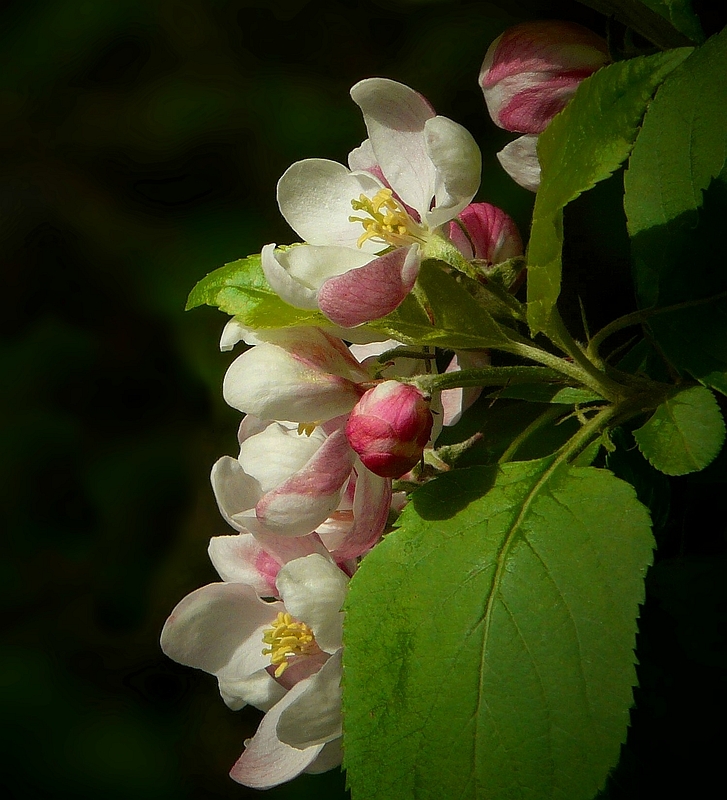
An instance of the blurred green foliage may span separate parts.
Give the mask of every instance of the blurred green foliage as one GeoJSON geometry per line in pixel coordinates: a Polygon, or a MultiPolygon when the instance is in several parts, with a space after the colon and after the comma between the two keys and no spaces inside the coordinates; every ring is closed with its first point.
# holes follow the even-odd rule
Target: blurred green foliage
{"type": "MultiPolygon", "coordinates": [[[[484,150],[483,184],[478,198],[504,207],[526,231],[533,197],[509,181],[494,155],[511,137],[489,122],[476,80],[485,49],[507,26],[528,17],[558,17],[580,21],[605,34],[605,20],[574,1],[379,0],[119,0],[107,4],[82,0],[28,0],[2,5],[0,39],[5,67],[0,73],[2,293],[0,368],[4,376],[0,433],[0,500],[4,547],[0,585],[3,638],[0,662],[5,764],[0,785],[13,798],[240,798],[258,795],[233,783],[226,775],[261,716],[254,709],[233,713],[220,702],[214,680],[163,658],[157,639],[167,613],[186,593],[216,577],[205,556],[208,537],[230,532],[217,513],[208,480],[210,465],[222,454],[235,452],[238,415],[221,402],[221,379],[232,356],[216,350],[224,316],[207,307],[184,315],[186,293],[203,274],[272,242],[292,241],[275,203],[275,182],[291,162],[311,155],[341,160],[364,138],[363,124],[347,90],[360,78],[380,74],[405,82],[428,96],[438,111],[469,127],[484,150]]],[[[723,645],[710,639],[694,651],[691,618],[701,608],[687,586],[704,595],[723,530],[690,538],[688,519],[725,475],[722,467],[698,484],[681,481],[673,503],[682,516],[664,530],[666,567],[654,575],[654,601],[644,620],[664,635],[647,643],[641,707],[636,711],[635,744],[620,769],[621,797],[660,774],[656,765],[670,759],[669,731],[691,719],[685,696],[709,684],[723,645]],[[678,649],[678,673],[656,660],[665,673],[649,672],[650,654],[662,647],[678,649]],[[677,717],[653,705],[658,692],[677,699],[677,717]]],[[[573,241],[580,257],[587,236],[621,220],[621,209],[600,213],[611,197],[606,190],[573,206],[573,241]]],[[[344,797],[344,777],[337,771],[269,791],[268,798],[344,797]]],[[[574,275],[564,297],[582,293],[624,304],[613,290],[582,289],[583,275],[574,275]]],[[[627,273],[622,251],[593,256],[601,277],[617,263],[619,280],[627,273]]],[[[693,738],[696,759],[707,756],[707,738],[693,738]]]]}

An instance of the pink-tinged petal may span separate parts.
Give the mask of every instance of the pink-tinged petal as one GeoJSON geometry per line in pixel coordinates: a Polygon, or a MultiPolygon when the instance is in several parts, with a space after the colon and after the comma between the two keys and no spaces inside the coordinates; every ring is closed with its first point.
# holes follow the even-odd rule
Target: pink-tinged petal
{"type": "Polygon", "coordinates": [[[228,456],[224,456],[213,465],[210,478],[213,491],[220,513],[229,525],[239,531],[243,531],[243,526],[232,518],[237,514],[247,509],[253,508],[262,494],[260,485],[256,479],[248,475],[237,460],[228,456]]]}
{"type": "Polygon", "coordinates": [[[293,617],[306,623],[312,628],[319,647],[325,652],[334,653],[342,646],[342,632],[343,614],[341,610],[345,597],[349,578],[329,559],[317,554],[313,554],[290,562],[284,566],[278,574],[277,585],[287,610],[293,617]]]}
{"type": "Polygon", "coordinates": [[[328,550],[317,533],[312,533],[306,536],[298,537],[285,537],[263,533],[256,534],[254,538],[277,560],[279,564],[284,565],[290,561],[316,553],[330,560],[331,558],[328,550]]]}
{"type": "Polygon", "coordinates": [[[237,652],[260,626],[268,624],[274,619],[279,609],[279,605],[261,602],[252,586],[235,583],[217,583],[205,586],[186,596],[174,609],[165,624],[161,636],[161,648],[166,655],[179,663],[201,669],[212,674],[218,674],[233,662],[237,652]]]}
{"type": "Polygon", "coordinates": [[[533,134],[542,132],[555,114],[563,108],[575,91],[580,82],[610,61],[606,41],[591,31],[577,24],[563,21],[534,21],[513,26],[491,44],[484,59],[479,78],[489,113],[496,124],[510,131],[533,134]]]}
{"type": "Polygon", "coordinates": [[[343,561],[364,555],[379,541],[386,525],[392,499],[392,491],[391,480],[376,475],[359,463],[356,468],[356,479],[353,511],[354,523],[347,537],[331,555],[338,561],[343,561]]]}
{"type": "Polygon", "coordinates": [[[281,565],[279,561],[263,548],[261,544],[252,536],[246,533],[233,536],[224,536],[212,537],[208,549],[208,554],[213,566],[224,581],[232,583],[244,583],[253,587],[261,597],[275,597],[277,593],[275,581],[281,565]]]}
{"type": "Polygon", "coordinates": [[[343,760],[343,755],[342,738],[338,738],[326,743],[322,750],[316,759],[304,772],[308,774],[318,774],[323,773],[340,766],[343,760]]]}
{"type": "Polygon", "coordinates": [[[336,324],[345,327],[352,327],[387,315],[398,307],[414,286],[420,268],[421,258],[418,244],[407,248],[398,248],[374,260],[362,267],[326,281],[318,292],[318,300],[321,311],[336,324]]]}
{"type": "Polygon", "coordinates": [[[277,736],[276,729],[280,716],[285,710],[306,688],[306,681],[302,681],[294,687],[265,715],[254,737],[247,742],[246,748],[230,772],[230,777],[240,784],[257,789],[267,789],[293,779],[313,763],[323,748],[323,744],[301,750],[282,743],[277,736]]]}
{"type": "MultiPolygon", "coordinates": [[[[440,397],[443,411],[443,426],[451,426],[456,424],[461,417],[463,412],[475,402],[482,392],[482,387],[468,387],[443,390],[440,397]]],[[[485,352],[465,351],[454,355],[445,372],[449,373],[459,371],[463,369],[471,369],[482,368],[490,364],[489,354],[485,352]]]]}
{"type": "Polygon", "coordinates": [[[277,734],[280,741],[300,749],[323,744],[342,736],[342,692],[340,684],[342,668],[340,649],[330,657],[317,673],[307,680],[305,688],[294,700],[290,702],[280,716],[277,725],[277,734]]]}
{"type": "Polygon", "coordinates": [[[407,86],[388,79],[372,78],[358,82],[351,90],[352,99],[362,110],[373,152],[389,184],[398,196],[422,215],[428,211],[435,191],[435,168],[427,152],[424,134],[425,122],[435,116],[435,112],[424,97],[407,86]]]}
{"type": "Polygon", "coordinates": [[[434,207],[424,213],[423,218],[429,227],[433,229],[451,220],[470,203],[480,185],[481,171],[481,156],[480,151],[474,139],[468,131],[460,125],[443,116],[436,116],[425,123],[424,134],[427,153],[435,168],[435,200],[434,207]]]}
{"type": "Polygon", "coordinates": [[[358,249],[330,246],[299,245],[285,251],[275,251],[272,255],[263,248],[262,267],[271,286],[282,299],[294,306],[311,309],[317,308],[317,290],[328,279],[365,264],[372,260],[375,256],[358,249]]]}
{"type": "Polygon", "coordinates": [[[366,138],[359,147],[350,152],[348,159],[349,168],[353,171],[362,171],[370,174],[377,178],[383,186],[390,188],[377,161],[372,148],[370,140],[366,138]]]}
{"type": "Polygon", "coordinates": [[[537,154],[537,135],[524,135],[510,143],[497,154],[498,160],[504,169],[517,184],[530,191],[537,192],[540,184],[540,165],[537,154]]]}
{"type": "Polygon", "coordinates": [[[449,226],[449,237],[467,259],[477,258],[490,264],[497,264],[523,254],[523,245],[518,229],[512,218],[496,206],[486,203],[474,203],[467,206],[449,226]]]}
{"type": "Polygon", "coordinates": [[[302,536],[313,532],[336,508],[352,468],[354,456],[348,444],[343,430],[338,430],[329,436],[317,452],[303,468],[276,488],[266,493],[256,505],[257,527],[250,527],[253,533],[271,533],[288,536],[302,536]]]}
{"type": "MultiPolygon", "coordinates": [[[[351,223],[348,218],[354,213],[350,202],[363,194],[373,196],[381,187],[380,181],[365,172],[351,172],[343,165],[324,159],[308,159],[294,163],[283,175],[278,182],[277,197],[281,213],[288,223],[304,241],[311,245],[336,246],[356,248],[361,232],[360,223],[351,223]]],[[[378,246],[369,240],[360,248],[366,252],[375,252],[378,246]]]]}
{"type": "Polygon", "coordinates": [[[262,343],[240,355],[228,368],[223,383],[223,395],[226,402],[238,410],[265,419],[288,420],[294,422],[315,422],[345,413],[357,402],[360,392],[354,382],[325,370],[325,365],[318,365],[310,359],[302,342],[300,351],[294,353],[270,343],[262,343]]]}

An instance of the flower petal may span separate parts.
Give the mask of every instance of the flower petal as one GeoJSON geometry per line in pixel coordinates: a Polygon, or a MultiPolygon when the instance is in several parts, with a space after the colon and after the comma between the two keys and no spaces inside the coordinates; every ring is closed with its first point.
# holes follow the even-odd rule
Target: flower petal
{"type": "MultiPolygon", "coordinates": [[[[482,387],[468,387],[443,390],[440,396],[443,412],[443,426],[453,426],[458,422],[464,412],[475,402],[482,392],[482,387]]],[[[490,364],[490,357],[488,352],[468,351],[463,351],[455,354],[445,371],[447,373],[456,372],[462,369],[474,369],[486,367],[490,364]]]]}
{"type": "MultiPolygon", "coordinates": [[[[351,202],[362,194],[373,195],[382,187],[379,181],[369,174],[362,172],[352,172],[339,163],[323,159],[308,159],[292,164],[280,179],[277,188],[277,198],[281,213],[291,227],[308,244],[326,246],[330,245],[355,248],[362,231],[360,223],[351,223],[348,218],[354,213],[351,202]]],[[[363,243],[363,251],[374,252],[378,246],[370,241],[363,243]]]]}
{"type": "Polygon", "coordinates": [[[306,681],[301,681],[266,713],[254,737],[247,742],[246,748],[230,772],[230,777],[240,784],[257,789],[267,789],[293,779],[313,763],[323,748],[323,744],[301,750],[282,743],[277,736],[276,729],[280,716],[285,710],[306,688],[306,681]]]}
{"type": "Polygon", "coordinates": [[[323,773],[341,765],[343,758],[342,738],[338,738],[326,743],[314,762],[305,770],[306,773],[313,774],[323,773]]]}
{"type": "Polygon", "coordinates": [[[341,546],[332,553],[335,560],[341,561],[361,556],[370,550],[381,537],[387,521],[392,499],[392,485],[390,479],[377,476],[358,462],[356,468],[356,480],[353,509],[354,521],[351,530],[341,546]]]}
{"type": "Polygon", "coordinates": [[[344,430],[340,429],[329,436],[317,452],[303,468],[279,486],[263,496],[256,506],[257,524],[250,522],[252,533],[271,533],[288,536],[303,536],[312,532],[336,509],[352,468],[354,455],[348,444],[344,430]]]}
{"type": "Polygon", "coordinates": [[[511,142],[497,154],[497,158],[504,169],[517,184],[530,191],[537,192],[540,184],[540,165],[537,154],[537,135],[524,135],[511,142]]]}
{"type": "Polygon", "coordinates": [[[237,583],[244,583],[254,588],[258,595],[265,597],[274,597],[278,595],[275,580],[282,563],[264,549],[254,537],[247,533],[235,535],[212,537],[208,548],[208,554],[213,565],[224,582],[237,583]]]}
{"type": "Polygon", "coordinates": [[[285,565],[278,574],[277,585],[281,596],[289,613],[310,626],[313,630],[319,647],[326,652],[334,653],[341,647],[343,614],[341,610],[345,598],[348,582],[347,576],[334,564],[328,559],[318,554],[314,554],[292,561],[285,565]]]}
{"type": "Polygon", "coordinates": [[[302,749],[326,743],[342,736],[342,692],[340,684],[342,669],[342,650],[338,650],[328,660],[319,671],[305,681],[306,686],[294,700],[289,703],[280,716],[277,725],[277,735],[281,742],[302,749]]]}
{"type": "Polygon", "coordinates": [[[352,327],[385,316],[399,306],[414,286],[418,274],[421,261],[419,246],[413,245],[407,248],[398,248],[370,262],[364,266],[330,279],[323,284],[318,294],[319,307],[324,314],[336,324],[345,327],[352,327]]]}
{"type": "Polygon", "coordinates": [[[362,110],[375,158],[390,186],[404,202],[418,211],[421,217],[428,210],[435,191],[435,168],[427,152],[424,134],[424,124],[435,116],[435,112],[423,96],[403,84],[385,78],[371,78],[360,81],[351,90],[351,97],[362,110]]]}
{"type": "Polygon", "coordinates": [[[262,494],[260,485],[256,479],[248,475],[237,460],[228,456],[223,456],[213,465],[210,478],[213,491],[220,513],[229,525],[239,531],[244,530],[243,526],[233,519],[234,515],[254,507],[262,494]]]}
{"type": "Polygon", "coordinates": [[[424,135],[427,153],[436,170],[435,187],[435,204],[431,210],[427,209],[423,217],[426,223],[433,229],[452,219],[469,204],[479,187],[481,175],[481,156],[480,151],[473,137],[464,127],[443,116],[437,116],[425,122],[424,135]]]}
{"type": "Polygon", "coordinates": [[[276,244],[268,244],[261,249],[261,262],[264,275],[271,287],[279,297],[292,306],[305,309],[317,309],[316,289],[306,283],[299,280],[293,275],[289,267],[289,261],[286,257],[290,251],[276,251],[276,244]]]}

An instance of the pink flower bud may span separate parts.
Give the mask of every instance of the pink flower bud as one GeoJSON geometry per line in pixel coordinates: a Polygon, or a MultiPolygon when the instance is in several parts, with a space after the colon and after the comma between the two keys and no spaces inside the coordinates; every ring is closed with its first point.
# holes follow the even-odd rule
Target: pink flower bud
{"type": "Polygon", "coordinates": [[[417,463],[429,438],[433,423],[433,419],[428,402],[419,390],[412,386],[389,379],[364,393],[351,414],[345,430],[350,444],[370,471],[382,477],[399,477],[408,471],[417,463]]]}
{"type": "Polygon", "coordinates": [[[510,28],[494,41],[487,51],[480,73],[479,80],[491,118],[500,127],[513,132],[536,134],[542,132],[557,113],[561,111],[574,94],[581,81],[610,62],[606,41],[591,31],[575,23],[560,21],[536,21],[519,24],[510,28]]]}
{"type": "Polygon", "coordinates": [[[449,237],[467,259],[477,258],[486,261],[490,264],[497,264],[523,254],[523,247],[521,238],[515,222],[502,210],[488,203],[473,203],[468,206],[458,215],[457,220],[449,223],[449,237]]]}

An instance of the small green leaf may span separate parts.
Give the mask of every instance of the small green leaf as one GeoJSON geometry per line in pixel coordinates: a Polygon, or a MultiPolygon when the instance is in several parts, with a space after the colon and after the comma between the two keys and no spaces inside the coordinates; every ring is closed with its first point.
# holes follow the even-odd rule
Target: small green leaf
{"type": "Polygon", "coordinates": [[[655,468],[668,475],[681,475],[702,470],[719,454],[725,438],[725,424],[714,395],[706,387],[696,386],[677,393],[660,405],[648,421],[634,432],[634,437],[642,453],[655,468]]]}
{"type": "Polygon", "coordinates": [[[654,92],[665,76],[686,58],[690,49],[682,49],[617,63],[600,70],[582,83],[572,101],[539,137],[538,153],[542,168],[540,188],[536,197],[528,256],[528,322],[533,333],[548,330],[552,313],[560,293],[563,235],[563,210],[566,205],[599,182],[610,176],[629,155],[646,107],[654,92]]]}
{"type": "Polygon", "coordinates": [[[504,343],[507,339],[501,327],[464,287],[467,282],[467,278],[446,272],[438,262],[425,261],[422,266],[415,289],[394,312],[381,319],[368,323],[368,327],[385,333],[406,344],[439,346],[454,349],[458,348],[469,349],[489,348],[504,343]]]}
{"type": "MultiPolygon", "coordinates": [[[[666,306],[715,297],[727,291],[727,271],[723,270],[727,249],[723,222],[727,213],[727,89],[727,29],[695,51],[661,86],[645,117],[643,127],[635,145],[625,177],[625,207],[632,244],[634,278],[640,307],[666,306]]],[[[678,369],[727,394],[727,298],[652,318],[648,324],[663,353],[678,369]]]]}
{"type": "Polygon", "coordinates": [[[638,604],[643,600],[643,576],[653,556],[648,514],[631,487],[603,469],[566,467],[547,459],[462,470],[443,476],[418,490],[400,518],[401,525],[366,557],[352,581],[346,608],[344,663],[344,757],[354,800],[482,800],[558,798],[590,800],[603,785],[625,739],[635,679],[634,648],[638,604]]]}
{"type": "Polygon", "coordinates": [[[262,270],[260,255],[252,255],[227,264],[212,272],[196,284],[189,296],[186,307],[187,311],[204,304],[217,307],[222,311],[237,317],[241,323],[252,328],[276,328],[303,325],[317,325],[330,326],[330,322],[320,312],[296,308],[284,302],[269,285],[262,270]]]}

